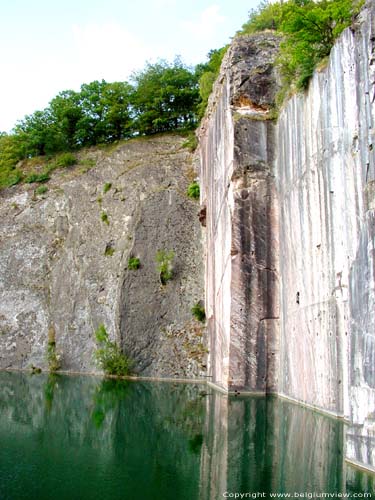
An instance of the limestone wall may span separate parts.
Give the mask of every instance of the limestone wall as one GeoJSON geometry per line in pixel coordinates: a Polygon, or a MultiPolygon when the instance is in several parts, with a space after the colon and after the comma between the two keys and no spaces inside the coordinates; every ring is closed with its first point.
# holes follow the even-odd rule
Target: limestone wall
{"type": "Polygon", "coordinates": [[[182,145],[186,139],[175,134],[129,141],[108,150],[94,149],[81,153],[79,165],[55,172],[48,184],[48,192],[41,196],[34,193],[35,185],[19,185],[0,193],[0,369],[9,368],[26,369],[32,365],[46,369],[48,331],[54,329],[57,352],[62,355],[62,370],[84,372],[97,370],[92,357],[96,347],[94,333],[99,324],[103,323],[112,339],[117,341],[134,361],[136,372],[145,375],[198,376],[205,372],[206,354],[202,324],[193,319],[191,307],[204,297],[201,234],[198,216],[199,204],[186,196],[187,185],[195,177],[192,154],[182,145]],[[161,285],[155,259],[157,250],[174,251],[174,278],[165,286],[161,285]],[[128,260],[131,256],[140,258],[140,269],[128,270],[128,260]],[[112,187],[104,193],[104,186],[109,183],[112,187]]]}

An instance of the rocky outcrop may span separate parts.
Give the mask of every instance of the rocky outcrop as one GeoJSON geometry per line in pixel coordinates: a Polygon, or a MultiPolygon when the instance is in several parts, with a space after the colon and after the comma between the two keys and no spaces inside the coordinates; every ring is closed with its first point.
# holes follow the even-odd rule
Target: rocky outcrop
{"type": "Polygon", "coordinates": [[[206,262],[206,304],[209,334],[209,374],[214,383],[228,390],[242,389],[256,391],[275,390],[277,381],[278,305],[278,220],[273,166],[275,151],[275,142],[273,113],[275,93],[277,89],[274,62],[278,50],[279,38],[271,33],[235,39],[224,59],[221,74],[211,97],[207,113],[200,130],[201,176],[202,191],[201,201],[206,210],[207,257],[206,262]]]}
{"type": "Polygon", "coordinates": [[[306,95],[295,95],[282,110],[278,123],[278,154],[275,168],[280,207],[281,357],[280,392],[288,396],[360,422],[374,411],[375,391],[375,326],[374,317],[375,295],[375,272],[374,185],[375,179],[374,134],[374,82],[375,28],[374,5],[372,2],[363,12],[354,29],[346,29],[332,50],[327,68],[315,73],[306,95]]]}
{"type": "Polygon", "coordinates": [[[293,95],[284,105],[276,122],[272,120],[273,97],[277,88],[277,76],[273,67],[278,41],[271,33],[236,39],[226,55],[200,133],[202,192],[201,203],[206,211],[207,243],[206,270],[206,298],[210,347],[209,374],[213,383],[228,391],[239,390],[275,392],[294,400],[351,420],[354,425],[348,432],[347,459],[374,468],[374,457],[371,451],[374,439],[375,369],[375,203],[374,112],[375,90],[375,2],[369,1],[352,29],[346,29],[333,48],[326,67],[316,71],[306,93],[293,95]]]}
{"type": "Polygon", "coordinates": [[[185,139],[173,134],[133,140],[106,150],[92,150],[81,154],[80,164],[54,174],[48,185],[49,191],[41,196],[34,193],[35,186],[17,186],[1,193],[0,218],[0,368],[26,368],[31,365],[46,368],[46,353],[49,331],[55,334],[57,352],[62,355],[62,369],[70,371],[96,371],[92,355],[96,348],[94,330],[103,322],[111,338],[119,343],[135,362],[135,372],[145,375],[198,376],[205,371],[205,351],[202,325],[192,318],[191,307],[204,296],[198,204],[186,196],[187,186],[195,176],[191,154],[182,145],[185,139]],[[174,250],[173,279],[162,287],[154,258],[158,250],[174,250]],[[130,256],[140,258],[139,270],[127,269],[130,256]]]}

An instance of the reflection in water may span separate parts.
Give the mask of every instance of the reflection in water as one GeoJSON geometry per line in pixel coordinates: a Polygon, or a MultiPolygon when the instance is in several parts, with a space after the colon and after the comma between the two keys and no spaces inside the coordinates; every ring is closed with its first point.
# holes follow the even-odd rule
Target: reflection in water
{"type": "Polygon", "coordinates": [[[229,398],[199,385],[131,382],[82,377],[53,376],[0,373],[0,498],[13,500],[32,499],[170,499],[220,499],[224,492],[361,492],[374,490],[374,482],[372,477],[346,467],[343,455],[344,428],[342,423],[275,398],[246,397],[229,398]]]}

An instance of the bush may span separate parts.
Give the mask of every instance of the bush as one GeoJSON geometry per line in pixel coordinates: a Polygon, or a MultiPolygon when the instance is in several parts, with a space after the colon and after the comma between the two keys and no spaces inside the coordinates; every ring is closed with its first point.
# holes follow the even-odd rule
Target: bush
{"type": "Polygon", "coordinates": [[[353,18],[359,11],[363,3],[363,0],[307,0],[301,1],[289,0],[281,3],[273,3],[263,2],[257,10],[251,11],[249,21],[243,25],[243,30],[238,34],[249,34],[272,28],[283,35],[283,40],[280,47],[280,55],[278,59],[283,87],[277,101],[281,103],[283,96],[287,94],[287,89],[293,85],[298,91],[306,88],[317,64],[324,58],[328,56],[335,41],[342,31],[351,24],[353,18]]]}
{"type": "Polygon", "coordinates": [[[111,188],[112,187],[112,183],[107,182],[107,183],[104,184],[103,191],[104,194],[108,192],[111,188]]]}
{"type": "Polygon", "coordinates": [[[75,156],[71,153],[67,152],[58,157],[56,161],[56,165],[59,167],[66,167],[74,165],[77,163],[76,160],[75,156]]]}
{"type": "Polygon", "coordinates": [[[107,213],[103,211],[102,213],[101,211],[101,220],[108,225],[109,225],[109,219],[107,213]]]}
{"type": "Polygon", "coordinates": [[[57,371],[57,370],[61,368],[61,358],[59,354],[57,354],[56,350],[55,333],[55,329],[51,326],[48,333],[47,356],[47,360],[49,372],[53,373],[57,371]]]}
{"type": "Polygon", "coordinates": [[[200,195],[200,188],[199,184],[195,181],[188,186],[187,193],[188,196],[194,199],[199,199],[200,195]]]}
{"type": "Polygon", "coordinates": [[[26,183],[42,183],[46,182],[50,180],[48,173],[43,173],[39,174],[35,173],[33,173],[29,175],[25,180],[26,183]]]}
{"type": "Polygon", "coordinates": [[[128,269],[131,270],[136,270],[140,268],[140,259],[136,257],[130,257],[128,261],[128,269]]]}
{"type": "Polygon", "coordinates": [[[201,302],[197,302],[192,308],[191,311],[194,317],[199,321],[204,322],[206,318],[205,310],[204,307],[201,302]]]}
{"type": "Polygon", "coordinates": [[[48,190],[47,186],[43,185],[35,189],[35,193],[36,195],[40,195],[45,194],[48,190]]]}
{"type": "Polygon", "coordinates": [[[194,152],[196,149],[198,145],[198,140],[194,132],[190,132],[188,137],[184,142],[182,145],[182,147],[187,148],[190,152],[194,152]]]}
{"type": "Polygon", "coordinates": [[[215,82],[218,76],[223,58],[229,46],[225,46],[221,48],[212,50],[207,54],[209,59],[207,63],[197,65],[196,69],[196,73],[199,79],[199,93],[201,101],[198,106],[198,117],[202,118],[205,112],[208,102],[209,97],[212,91],[215,82]]]}
{"type": "Polygon", "coordinates": [[[109,242],[106,246],[104,254],[106,256],[113,256],[114,252],[115,254],[115,248],[111,245],[113,245],[112,241],[110,244],[109,242]]]}
{"type": "Polygon", "coordinates": [[[99,346],[94,355],[96,361],[100,368],[108,375],[126,376],[130,372],[132,363],[130,359],[122,353],[121,349],[116,343],[109,340],[105,326],[101,324],[96,331],[95,334],[96,341],[99,346]]]}
{"type": "Polygon", "coordinates": [[[161,282],[164,286],[169,280],[171,280],[173,276],[173,271],[172,262],[175,255],[173,250],[168,252],[164,250],[159,250],[156,255],[157,269],[159,273],[161,282]]]}

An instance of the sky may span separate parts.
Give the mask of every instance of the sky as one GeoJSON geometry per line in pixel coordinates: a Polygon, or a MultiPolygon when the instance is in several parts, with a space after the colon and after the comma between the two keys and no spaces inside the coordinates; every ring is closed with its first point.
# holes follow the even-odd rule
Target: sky
{"type": "Polygon", "coordinates": [[[9,132],[24,116],[45,108],[54,96],[65,89],[79,90],[81,84],[103,79],[108,82],[128,80],[133,71],[141,70],[147,62],[155,62],[160,58],[171,62],[178,54],[186,65],[193,65],[205,61],[209,50],[224,46],[248,18],[248,12],[259,4],[258,0],[33,0],[13,0],[2,2],[0,9],[0,131],[9,132]]]}

